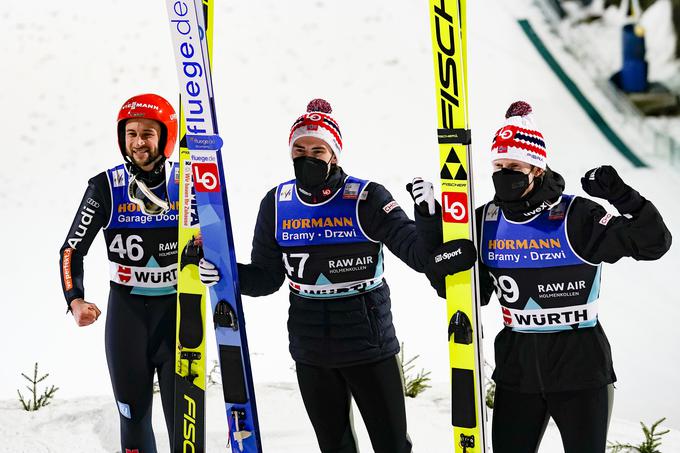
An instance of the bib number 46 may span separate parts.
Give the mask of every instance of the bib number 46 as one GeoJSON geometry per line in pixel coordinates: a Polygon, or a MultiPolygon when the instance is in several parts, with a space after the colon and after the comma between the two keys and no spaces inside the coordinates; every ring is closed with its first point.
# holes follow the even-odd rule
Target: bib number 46
{"type": "Polygon", "coordinates": [[[122,260],[127,256],[132,261],[140,261],[144,255],[144,250],[142,246],[142,238],[138,235],[133,235],[127,236],[123,244],[123,239],[121,234],[117,234],[114,238],[109,247],[109,251],[118,255],[122,260]]]}

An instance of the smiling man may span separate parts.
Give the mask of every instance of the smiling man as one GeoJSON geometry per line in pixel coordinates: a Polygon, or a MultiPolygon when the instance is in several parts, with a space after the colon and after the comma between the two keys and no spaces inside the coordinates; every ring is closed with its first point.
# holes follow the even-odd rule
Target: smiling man
{"type": "Polygon", "coordinates": [[[178,129],[175,111],[166,100],[156,94],[142,94],[134,97],[125,102],[118,115],[118,144],[125,163],[101,173],[91,178],[70,230],[60,252],[62,285],[67,304],[78,326],[89,326],[102,314],[97,305],[85,300],[83,281],[83,260],[99,230],[103,228],[108,252],[110,275],[110,290],[105,332],[106,355],[115,398],[120,415],[121,433],[121,451],[127,453],[156,453],[156,447],[151,422],[151,408],[154,372],[158,374],[164,413],[169,435],[172,436],[173,418],[175,318],[176,301],[178,166],[167,162],[175,147],[178,129]]]}

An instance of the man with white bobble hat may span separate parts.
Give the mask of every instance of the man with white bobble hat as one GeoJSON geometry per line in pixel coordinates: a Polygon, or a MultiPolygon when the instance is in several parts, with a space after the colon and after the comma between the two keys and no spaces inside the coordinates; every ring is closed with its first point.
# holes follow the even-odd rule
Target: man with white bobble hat
{"type": "MultiPolygon", "coordinates": [[[[505,326],[495,339],[495,369],[492,377],[496,383],[492,435],[494,453],[532,453],[537,451],[548,420],[552,417],[558,426],[566,453],[604,453],[615,377],[609,344],[598,316],[598,300],[602,262],[613,263],[624,257],[640,260],[656,260],[670,248],[671,236],[655,206],[625,183],[610,165],[589,170],[580,182],[586,194],[608,200],[623,215],[614,216],[592,200],[563,193],[565,180],[547,166],[548,152],[559,152],[548,146],[533,120],[531,107],[525,102],[515,102],[508,109],[505,122],[495,135],[491,147],[495,198],[476,210],[480,281],[483,304],[487,304],[495,291],[505,326]]],[[[428,278],[441,295],[443,289],[443,277],[452,273],[446,264],[428,265],[428,278]]]]}

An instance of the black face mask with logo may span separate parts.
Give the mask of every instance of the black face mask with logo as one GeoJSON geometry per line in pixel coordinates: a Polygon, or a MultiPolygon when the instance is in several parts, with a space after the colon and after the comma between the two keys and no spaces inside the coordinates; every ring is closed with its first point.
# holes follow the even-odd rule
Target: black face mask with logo
{"type": "Polygon", "coordinates": [[[307,190],[318,188],[325,182],[328,176],[329,170],[329,164],[323,160],[311,157],[302,156],[293,159],[294,169],[297,185],[307,190]]]}
{"type": "Polygon", "coordinates": [[[492,177],[495,189],[497,199],[503,202],[508,202],[519,201],[530,184],[529,175],[519,171],[504,168],[493,173],[492,177]]]}

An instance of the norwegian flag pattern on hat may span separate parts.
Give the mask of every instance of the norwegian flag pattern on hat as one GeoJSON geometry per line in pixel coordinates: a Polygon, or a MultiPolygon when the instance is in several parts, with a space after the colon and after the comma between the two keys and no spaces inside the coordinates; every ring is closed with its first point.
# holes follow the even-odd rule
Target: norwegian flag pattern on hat
{"type": "Polygon", "coordinates": [[[314,99],[307,105],[307,112],[298,118],[292,125],[289,137],[289,145],[291,152],[296,139],[306,136],[312,136],[324,140],[338,158],[342,150],[342,138],[338,124],[331,115],[332,111],[331,105],[326,101],[322,99],[314,99]]]}
{"type": "Polygon", "coordinates": [[[543,136],[536,128],[533,122],[532,109],[528,103],[519,101],[512,104],[506,113],[506,123],[495,134],[492,145],[492,161],[499,159],[514,159],[545,169],[547,158],[546,148],[543,136]]]}

